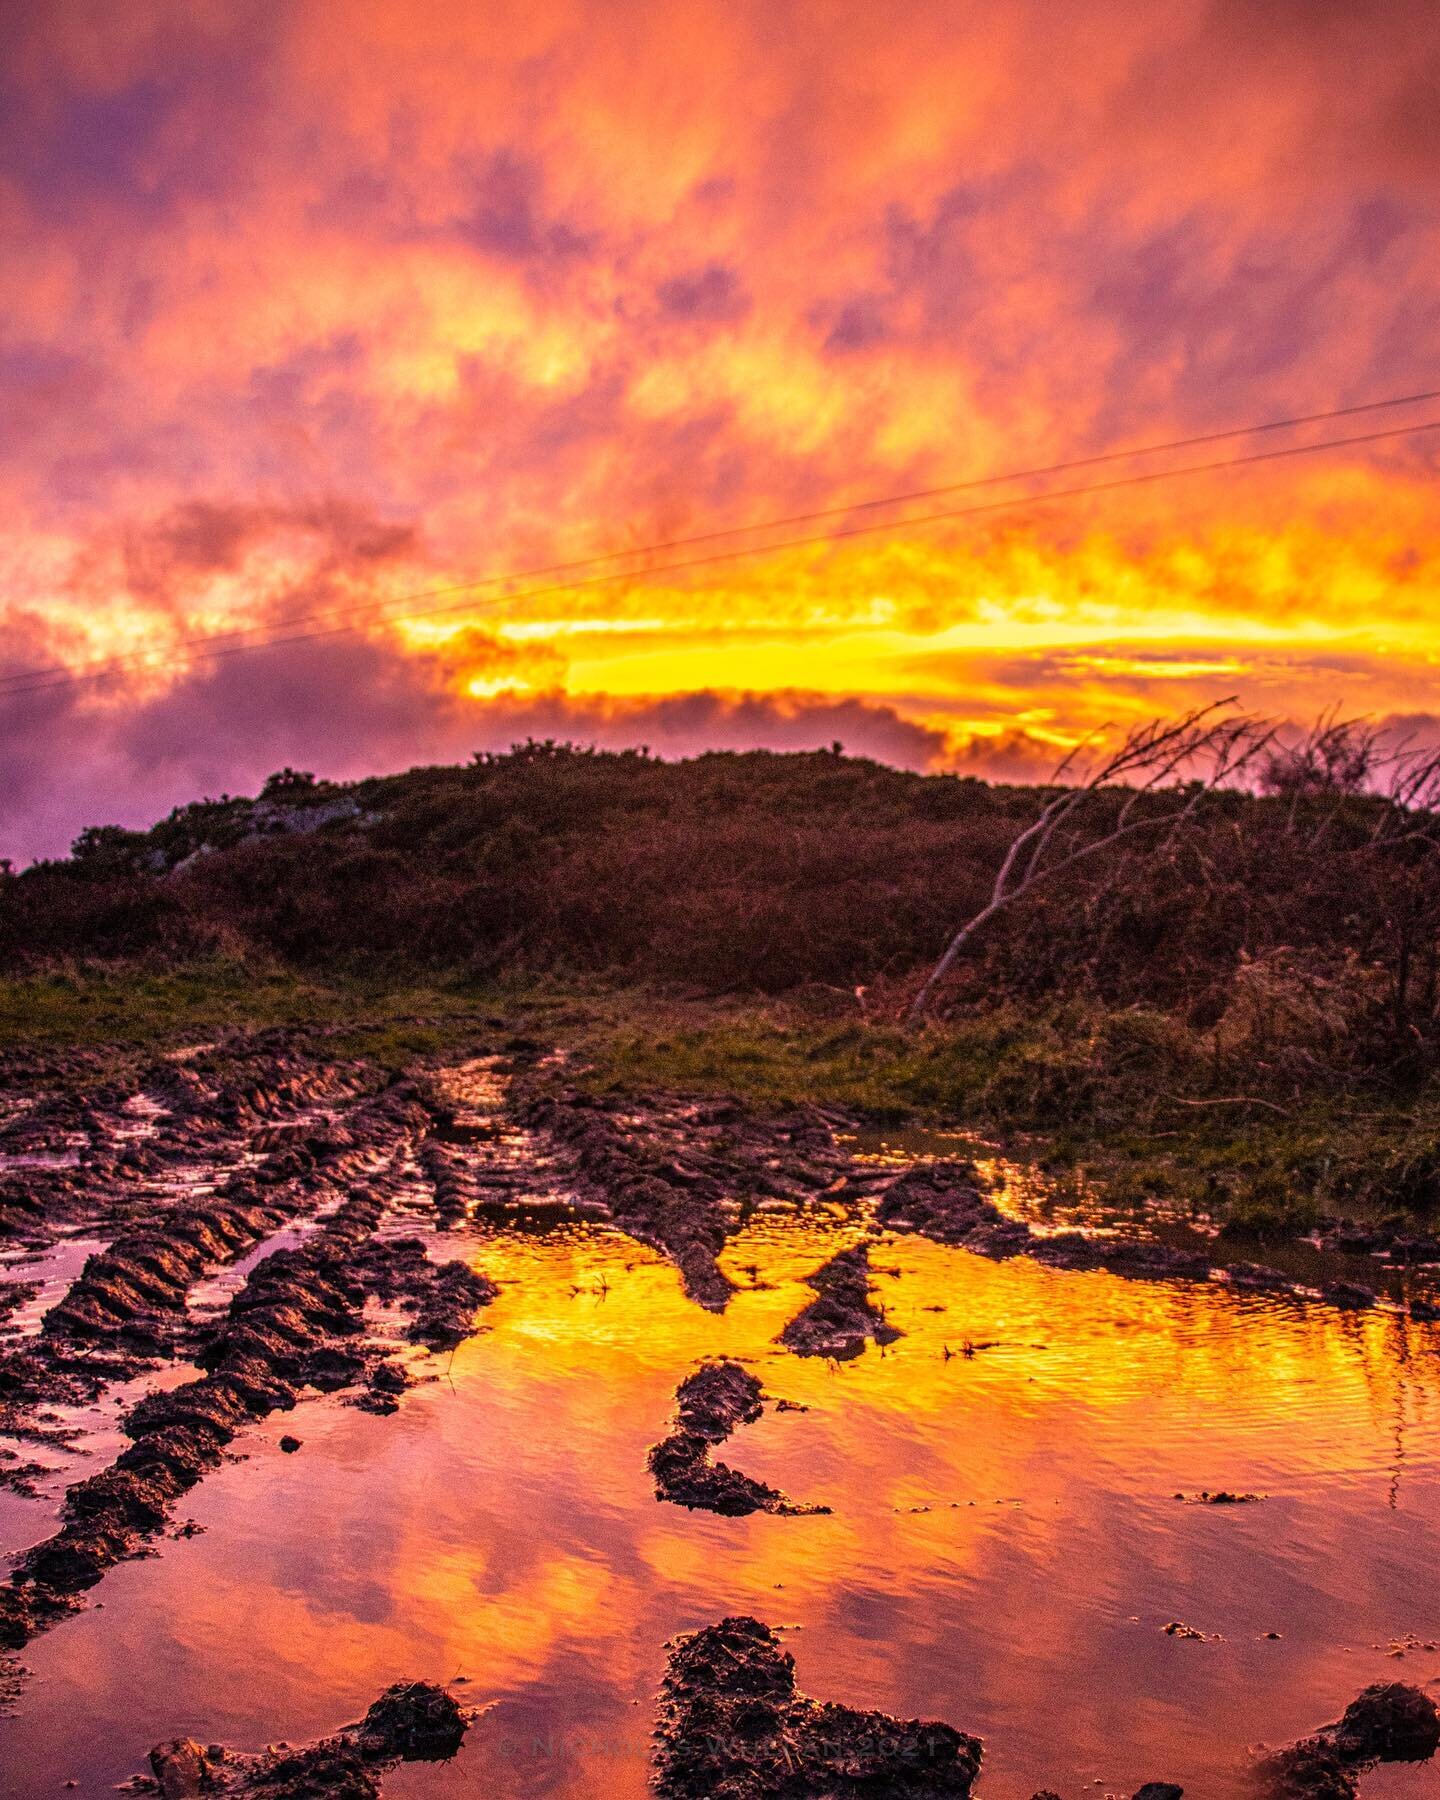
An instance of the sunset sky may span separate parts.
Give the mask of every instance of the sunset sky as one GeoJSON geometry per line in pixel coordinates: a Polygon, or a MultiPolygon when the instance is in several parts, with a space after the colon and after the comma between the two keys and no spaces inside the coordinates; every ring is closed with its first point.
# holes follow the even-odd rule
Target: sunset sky
{"type": "Polygon", "coordinates": [[[86,823],[140,823],[200,794],[247,791],[282,763],[348,778],[547,735],[682,754],[709,747],[844,745],[905,766],[1011,774],[1046,770],[1078,733],[1231,694],[1266,714],[1302,720],[1333,704],[1440,733],[1440,432],[1044,503],[1039,491],[1440,419],[1440,401],[785,528],[768,521],[1440,386],[1440,9],[1427,0],[893,0],[524,0],[53,0],[0,7],[0,855],[59,854],[86,823]],[[617,561],[455,594],[459,583],[619,552],[617,561]],[[907,517],[1031,496],[1030,503],[906,528],[907,517]],[[765,529],[675,551],[647,547],[753,525],[765,529]],[[242,631],[218,658],[194,640],[242,631]]]}

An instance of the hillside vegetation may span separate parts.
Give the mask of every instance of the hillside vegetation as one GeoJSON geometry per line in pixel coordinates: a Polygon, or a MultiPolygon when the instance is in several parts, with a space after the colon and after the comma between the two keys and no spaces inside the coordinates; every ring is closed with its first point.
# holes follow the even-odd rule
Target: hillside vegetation
{"type": "MultiPolygon", "coordinates": [[[[707,755],[681,763],[532,743],[505,755],[337,786],[284,770],[254,799],[223,798],[182,807],[148,831],[87,830],[71,857],[0,878],[0,970],[9,980],[9,1020],[44,1014],[42,996],[146,982],[158,1008],[185,969],[222,970],[227,1018],[254,975],[260,1017],[281,1017],[287,981],[311,1018],[321,989],[407,992],[493,994],[588,994],[581,1034],[617,1080],[744,1085],[747,1071],[778,1092],[823,1091],[880,1107],[911,1105],[1058,1134],[1205,1134],[1233,1157],[1238,1134],[1274,1140],[1259,1162],[1311,1167],[1311,1182],[1333,1179],[1336,1121],[1356,1119],[1347,1156],[1382,1138],[1405,1204],[1420,1204],[1434,1183],[1431,1120],[1440,1038],[1440,862],[1426,830],[1395,829],[1394,805],[1362,793],[1210,794],[1182,833],[1128,840],[1069,869],[990,921],[967,948],[925,1028],[902,1031],[904,1004],[957,925],[983,906],[1006,848],[1055,791],[903,773],[838,753],[707,755]]],[[[1100,836],[1126,795],[1100,792],[1087,828],[1100,836]]]]}

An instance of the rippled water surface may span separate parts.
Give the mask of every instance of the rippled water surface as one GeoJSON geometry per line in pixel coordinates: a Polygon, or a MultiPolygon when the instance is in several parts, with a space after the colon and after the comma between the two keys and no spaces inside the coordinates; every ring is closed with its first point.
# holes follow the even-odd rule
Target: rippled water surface
{"type": "MultiPolygon", "coordinates": [[[[1045,1784],[1074,1800],[1166,1778],[1209,1800],[1242,1795],[1247,1744],[1285,1741],[1334,1716],[1367,1680],[1440,1678],[1440,1653],[1402,1645],[1440,1633],[1435,1568],[1440,1549],[1440,1337],[1392,1312],[1352,1314],[1203,1285],[1149,1283],[986,1260],[909,1238],[876,1245],[877,1291],[903,1338],[841,1367],[794,1358],[772,1340],[811,1295],[801,1278],[864,1231],[859,1220],[773,1217],[734,1239],[723,1261],[742,1289],[719,1318],[686,1301],[670,1265],[600,1227],[445,1239],[503,1285],[481,1329],[388,1419],[318,1400],[270,1421],[183,1503],[205,1531],[110,1573],[85,1612],[33,1643],[17,1716],[0,1723],[0,1793],[50,1796],[69,1778],[96,1794],[141,1768],[150,1744],[177,1733],[244,1746],[307,1739],[359,1714],[397,1676],[468,1677],[467,1695],[490,1706],[454,1765],[397,1771],[386,1792],[411,1795],[638,1796],[645,1792],[650,1722],[669,1636],[740,1610],[787,1629],[802,1689],[819,1697],[946,1719],[985,1738],[984,1800],[1024,1800],[1045,1784]],[[704,1357],[725,1353],[752,1363],[770,1394],[804,1404],[737,1432],[724,1459],[832,1515],[724,1519],[655,1502],[644,1459],[672,1413],[675,1385],[704,1357]],[[1222,1488],[1265,1496],[1253,1505],[1212,1507],[1174,1497],[1222,1488]],[[1164,1634],[1175,1619],[1204,1632],[1203,1641],[1164,1634]],[[293,1457],[275,1449],[284,1431],[305,1440],[293,1457]]],[[[1440,1795],[1429,1767],[1369,1778],[1365,1796],[1440,1795]]],[[[44,1536],[53,1507],[16,1500],[6,1518],[44,1536]]]]}

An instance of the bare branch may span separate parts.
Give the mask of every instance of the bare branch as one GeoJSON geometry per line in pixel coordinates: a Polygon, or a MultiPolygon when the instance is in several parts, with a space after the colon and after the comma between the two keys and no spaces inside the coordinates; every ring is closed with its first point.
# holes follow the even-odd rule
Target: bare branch
{"type": "Polygon", "coordinates": [[[1233,711],[1234,697],[1197,708],[1175,719],[1133,725],[1115,749],[1083,772],[1074,748],[1056,769],[1055,780],[1074,774],[1074,782],[1045,804],[1037,818],[1016,835],[1006,851],[985,906],[956,931],[908,1010],[906,1022],[917,1023],[968,941],[993,917],[1041,883],[1139,833],[1156,833],[1162,843],[1197,812],[1208,795],[1240,778],[1275,741],[1274,726],[1233,711]],[[1065,828],[1102,789],[1127,790],[1109,828],[1090,838],[1066,832],[1065,828]]]}

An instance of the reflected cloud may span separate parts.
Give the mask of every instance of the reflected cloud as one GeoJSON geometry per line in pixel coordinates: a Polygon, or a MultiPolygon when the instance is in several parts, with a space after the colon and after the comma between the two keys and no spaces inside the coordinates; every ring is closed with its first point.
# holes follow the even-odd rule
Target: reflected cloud
{"type": "MultiPolygon", "coordinates": [[[[388,1421],[317,1402],[302,1414],[303,1454],[281,1458],[265,1433],[194,1493],[204,1535],[111,1574],[105,1600],[26,1652],[38,1675],[9,1731],[19,1760],[53,1773],[58,1744],[82,1774],[117,1779],[176,1725],[234,1743],[310,1736],[354,1715],[398,1672],[469,1676],[468,1698],[494,1704],[457,1762],[403,1792],[530,1794],[645,1794],[649,1720],[670,1635],[743,1610],[787,1629],[802,1688],[823,1698],[950,1720],[987,1738],[986,1786],[1001,1800],[1095,1778],[1124,1793],[1159,1772],[1218,1800],[1240,1800],[1247,1742],[1289,1739],[1334,1714],[1366,1680],[1393,1678],[1392,1642],[1416,1628],[1414,1574],[1435,1553],[1438,1377],[1428,1329],[1387,1311],[1352,1314],[1200,1284],[1150,1283],[989,1261],[912,1238],[882,1242],[872,1257],[880,1298],[904,1337],[839,1367],[789,1355],[774,1340],[811,1294],[803,1277],[866,1230],[835,1214],[763,1220],[730,1242],[723,1260],[739,1291],[718,1318],[685,1299],[674,1270],[647,1249],[598,1229],[484,1238],[470,1254],[502,1287],[483,1329],[388,1421]],[[667,1427],[678,1382],[705,1356],[747,1360],[770,1395],[796,1404],[740,1431],[734,1460],[759,1479],[833,1504],[830,1517],[725,1519],[655,1502],[645,1452],[667,1427]],[[1251,1507],[1184,1505],[1176,1495],[1222,1486],[1266,1496],[1251,1507]],[[142,1625],[158,1677],[133,1694],[127,1648],[142,1625]],[[1207,1632],[1205,1643],[1165,1636],[1171,1617],[1207,1632]]],[[[1435,1673],[1417,1650],[1406,1678],[1435,1673]]]]}

